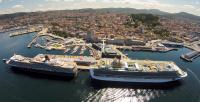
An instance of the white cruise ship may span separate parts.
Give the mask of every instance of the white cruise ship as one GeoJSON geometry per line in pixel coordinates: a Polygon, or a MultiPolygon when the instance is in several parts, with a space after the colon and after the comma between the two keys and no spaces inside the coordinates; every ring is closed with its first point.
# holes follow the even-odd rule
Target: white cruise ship
{"type": "Polygon", "coordinates": [[[16,55],[13,56],[9,59],[4,62],[9,65],[15,70],[20,70],[32,72],[45,74],[52,75],[60,76],[65,77],[75,77],[77,74],[77,67],[76,63],[65,61],[60,58],[53,55],[49,55],[39,54],[36,56],[32,58],[26,57],[19,55],[14,54],[16,55]]]}
{"type": "Polygon", "coordinates": [[[162,83],[176,81],[184,78],[187,77],[187,73],[181,70],[174,62],[164,61],[159,61],[139,60],[127,60],[125,61],[117,59],[111,60],[113,59],[103,59],[105,60],[100,61],[99,66],[98,68],[91,68],[90,71],[90,75],[92,79],[104,81],[108,81],[127,82],[146,83],[162,83]]]}

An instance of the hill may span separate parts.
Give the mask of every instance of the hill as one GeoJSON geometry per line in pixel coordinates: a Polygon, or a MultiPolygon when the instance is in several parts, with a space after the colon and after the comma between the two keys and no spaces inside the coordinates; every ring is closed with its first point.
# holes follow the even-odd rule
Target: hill
{"type": "Polygon", "coordinates": [[[117,13],[134,14],[150,14],[162,16],[170,18],[174,18],[177,19],[190,21],[195,22],[199,22],[200,24],[200,16],[198,16],[184,12],[176,13],[171,13],[165,12],[155,9],[142,9],[126,8],[106,8],[94,9],[90,8],[86,8],[84,9],[68,10],[59,10],[51,11],[39,12],[35,12],[25,13],[23,12],[10,14],[0,15],[0,20],[3,19],[11,18],[25,15],[29,14],[33,15],[32,14],[36,15],[42,13],[55,13],[62,14],[68,12],[80,12],[85,13],[83,12],[99,13],[117,13]]]}

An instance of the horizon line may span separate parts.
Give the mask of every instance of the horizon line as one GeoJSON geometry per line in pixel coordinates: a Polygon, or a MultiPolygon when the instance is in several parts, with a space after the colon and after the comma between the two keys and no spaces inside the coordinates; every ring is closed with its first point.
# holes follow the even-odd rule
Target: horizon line
{"type": "MultiPolygon", "coordinates": [[[[43,12],[58,11],[70,10],[71,11],[76,10],[91,9],[97,10],[98,9],[128,9],[143,10],[156,10],[160,11],[164,13],[173,14],[182,13],[186,13],[196,16],[200,17],[199,15],[194,14],[187,12],[184,11],[172,13],[170,12],[164,11],[157,9],[141,9],[126,7],[104,7],[106,8],[103,7],[101,8],[87,8],[73,9],[60,9],[48,10],[44,10],[30,11],[15,12],[11,13],[4,13],[0,14],[0,16],[12,14],[23,13],[32,13],[43,12]]],[[[153,13],[148,13],[151,14],[153,13]]]]}

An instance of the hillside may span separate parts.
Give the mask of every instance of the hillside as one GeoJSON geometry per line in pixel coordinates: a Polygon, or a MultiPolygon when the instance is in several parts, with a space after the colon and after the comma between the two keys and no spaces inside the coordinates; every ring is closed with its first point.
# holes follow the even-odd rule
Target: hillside
{"type": "Polygon", "coordinates": [[[21,16],[23,16],[29,14],[39,15],[41,13],[48,13],[63,14],[67,12],[83,12],[100,13],[117,13],[134,14],[152,14],[166,17],[171,18],[179,19],[184,20],[195,22],[199,22],[200,24],[200,16],[198,16],[184,12],[176,13],[169,13],[165,12],[155,9],[142,9],[126,8],[107,8],[95,9],[87,8],[85,9],[69,10],[60,10],[50,11],[42,12],[38,12],[22,13],[24,12],[10,14],[0,15],[0,20],[10,18],[21,16]]]}

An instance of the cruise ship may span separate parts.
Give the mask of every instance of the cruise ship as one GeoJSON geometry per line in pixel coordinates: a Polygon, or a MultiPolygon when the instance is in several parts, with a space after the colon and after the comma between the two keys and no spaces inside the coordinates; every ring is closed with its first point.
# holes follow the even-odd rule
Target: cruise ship
{"type": "Polygon", "coordinates": [[[5,61],[6,64],[10,65],[13,69],[17,70],[21,70],[26,71],[39,73],[51,75],[60,76],[70,78],[75,77],[77,74],[77,67],[76,63],[72,62],[68,62],[53,55],[49,55],[39,54],[36,56],[32,58],[26,57],[19,55],[14,54],[10,59],[6,60],[5,61]]]}
{"type": "Polygon", "coordinates": [[[109,81],[124,82],[143,83],[163,83],[176,81],[184,78],[187,76],[187,72],[185,72],[178,67],[174,62],[164,61],[159,61],[139,60],[130,60],[110,59],[102,59],[99,64],[98,67],[99,68],[91,68],[90,71],[90,75],[92,79],[103,81],[109,81]]]}

